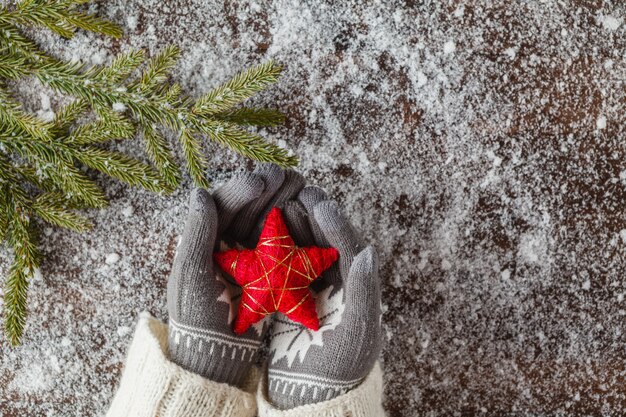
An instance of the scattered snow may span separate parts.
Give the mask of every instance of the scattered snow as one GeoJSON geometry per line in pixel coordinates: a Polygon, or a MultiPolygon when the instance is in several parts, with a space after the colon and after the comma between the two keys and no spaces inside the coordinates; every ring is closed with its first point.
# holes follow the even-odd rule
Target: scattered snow
{"type": "Polygon", "coordinates": [[[105,261],[106,264],[111,265],[117,263],[120,259],[120,255],[116,253],[111,253],[106,256],[105,261]]]}
{"type": "Polygon", "coordinates": [[[419,87],[423,86],[427,84],[428,80],[427,76],[422,72],[421,71],[417,73],[417,82],[416,86],[419,87]]]}
{"type": "Polygon", "coordinates": [[[134,209],[132,205],[128,205],[122,209],[122,214],[126,217],[131,217],[134,213],[134,209]]]}
{"type": "Polygon", "coordinates": [[[607,121],[605,116],[601,115],[602,116],[599,116],[596,122],[596,127],[600,130],[605,129],[606,127],[607,121]]]}
{"type": "MultiPolygon", "coordinates": [[[[115,52],[138,47],[154,53],[170,42],[181,46],[183,54],[173,77],[195,98],[247,66],[272,58],[286,66],[281,81],[248,104],[276,106],[287,113],[286,126],[261,131],[271,142],[283,144],[301,157],[301,170],[308,180],[327,189],[380,252],[384,290],[386,401],[390,416],[476,414],[485,409],[488,415],[624,415],[626,411],[624,348],[626,221],[623,214],[626,195],[626,122],[624,8],[620,2],[577,2],[571,9],[558,2],[405,2],[386,9],[373,2],[279,2],[266,4],[196,0],[108,0],[93,5],[99,14],[125,26],[127,36],[118,41],[80,31],[70,41],[41,32],[37,41],[60,57],[107,64],[115,52]]],[[[190,182],[171,196],[158,196],[98,177],[112,201],[108,209],[86,213],[96,228],[82,235],[46,227],[42,235],[43,275],[31,281],[30,313],[24,346],[13,350],[0,342],[0,406],[7,415],[100,415],[112,398],[138,313],[145,309],[166,320],[166,283],[185,214],[190,182]],[[116,262],[106,262],[111,251],[117,254],[116,262]]],[[[211,179],[217,184],[247,165],[241,157],[207,142],[211,179]]],[[[50,106],[41,99],[41,85],[14,86],[30,103],[26,108],[34,113],[58,110],[59,99],[48,92],[50,106]]],[[[119,150],[145,156],[141,141],[124,141],[113,145],[119,150]]],[[[6,275],[8,256],[1,256],[0,265],[6,275]]]]}
{"type": "Polygon", "coordinates": [[[441,265],[442,269],[448,271],[446,270],[450,270],[452,267],[452,265],[449,260],[445,259],[443,259],[441,265]]]}
{"type": "MultiPolygon", "coordinates": [[[[103,50],[98,50],[94,51],[90,58],[90,63],[94,65],[103,65],[105,62],[107,58],[107,51],[103,50]]],[[[79,59],[80,61],[80,57],[76,57],[79,59]]]]}
{"type": "Polygon", "coordinates": [[[607,16],[600,16],[599,20],[604,28],[610,31],[614,31],[617,30],[622,23],[623,19],[619,18],[609,15],[605,15],[607,16]]]}
{"type": "Polygon", "coordinates": [[[33,273],[32,281],[40,281],[44,278],[42,276],[41,269],[40,268],[36,268],[33,273]]]}
{"type": "Polygon", "coordinates": [[[129,30],[134,31],[137,27],[137,17],[134,15],[128,15],[126,18],[126,23],[129,30]]]}
{"type": "Polygon", "coordinates": [[[517,49],[513,47],[511,47],[504,50],[504,54],[508,56],[510,59],[514,59],[517,53],[517,49]]]}
{"type": "Polygon", "coordinates": [[[41,92],[40,94],[41,106],[42,110],[49,110],[51,105],[50,98],[46,93],[41,92]]]}
{"type": "Polygon", "coordinates": [[[455,42],[451,40],[447,42],[445,42],[443,50],[444,54],[451,54],[455,52],[456,48],[455,42]]]}
{"type": "Polygon", "coordinates": [[[117,332],[118,336],[123,337],[124,337],[130,334],[132,331],[131,327],[127,326],[120,326],[119,328],[118,326],[117,332]]]}
{"type": "Polygon", "coordinates": [[[123,112],[126,110],[126,106],[122,103],[118,102],[114,103],[113,104],[113,110],[117,112],[123,112]]]}
{"type": "Polygon", "coordinates": [[[31,363],[19,370],[15,377],[11,382],[10,388],[17,390],[25,394],[37,394],[54,388],[57,376],[55,376],[50,372],[51,370],[41,363],[31,363]]]}
{"type": "Polygon", "coordinates": [[[55,115],[54,111],[51,109],[51,105],[50,96],[44,92],[39,92],[41,107],[36,113],[36,115],[45,121],[51,121],[54,119],[55,115]]]}

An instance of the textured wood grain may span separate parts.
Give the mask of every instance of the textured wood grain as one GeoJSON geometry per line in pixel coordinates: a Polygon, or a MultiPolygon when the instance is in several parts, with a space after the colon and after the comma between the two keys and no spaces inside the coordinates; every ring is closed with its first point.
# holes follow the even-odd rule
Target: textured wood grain
{"type": "MultiPolygon", "coordinates": [[[[127,38],[117,43],[82,34],[73,42],[42,38],[42,43],[62,56],[98,61],[100,50],[115,52],[131,46],[155,50],[171,41],[182,46],[184,58],[176,75],[187,91],[196,96],[246,66],[272,57],[287,67],[281,82],[254,102],[279,107],[289,117],[285,126],[263,134],[300,154],[302,174],[340,200],[355,223],[378,248],[383,259],[386,393],[389,416],[442,415],[618,415],[626,412],[625,355],[626,232],[625,27],[626,8],[619,2],[589,1],[537,2],[404,1],[381,5],[316,1],[306,5],[295,2],[258,3],[181,0],[166,2],[117,0],[99,3],[98,11],[127,27],[127,38]]],[[[137,312],[147,310],[165,319],[165,284],[186,209],[188,187],[165,199],[105,181],[113,206],[94,214],[95,231],[79,236],[54,230],[44,237],[43,277],[32,282],[31,313],[24,346],[13,350],[0,343],[0,416],[91,415],[102,413],[114,392],[137,312]],[[106,254],[118,252],[121,261],[108,265],[106,254]]],[[[208,143],[213,177],[219,182],[249,163],[208,143]]],[[[39,90],[27,86],[20,89],[37,111],[39,90]]],[[[140,152],[139,144],[119,145],[130,152],[140,152]]]]}

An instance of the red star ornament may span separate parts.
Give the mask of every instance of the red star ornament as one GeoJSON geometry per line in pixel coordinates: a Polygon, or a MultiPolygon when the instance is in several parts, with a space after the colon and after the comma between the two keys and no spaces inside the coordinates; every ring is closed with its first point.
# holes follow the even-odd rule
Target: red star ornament
{"type": "Polygon", "coordinates": [[[234,329],[235,334],[242,334],[252,325],[274,312],[279,312],[313,330],[319,330],[319,321],[314,300],[309,285],[338,259],[338,252],[335,248],[297,247],[289,233],[280,209],[274,206],[268,214],[256,248],[241,250],[234,249],[213,254],[215,261],[225,272],[229,273],[242,288],[242,294],[234,329]]]}

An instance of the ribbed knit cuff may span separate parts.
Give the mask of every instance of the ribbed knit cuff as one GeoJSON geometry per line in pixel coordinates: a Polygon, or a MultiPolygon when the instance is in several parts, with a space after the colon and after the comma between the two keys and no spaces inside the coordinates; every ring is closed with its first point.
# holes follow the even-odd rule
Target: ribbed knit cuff
{"type": "Polygon", "coordinates": [[[266,376],[262,377],[257,392],[258,417],[343,417],[347,416],[356,417],[384,417],[385,413],[382,407],[382,395],[383,391],[382,372],[380,364],[376,363],[373,369],[360,386],[344,394],[330,400],[302,406],[287,410],[281,410],[272,405],[267,397],[266,376]]]}
{"type": "Polygon", "coordinates": [[[167,326],[152,317],[147,313],[142,313],[131,345],[118,391],[106,416],[108,417],[253,417],[256,413],[256,401],[253,393],[258,381],[258,370],[252,369],[243,388],[239,389],[226,384],[214,382],[183,369],[169,360],[167,356],[168,336],[167,326]]]}
{"type": "Polygon", "coordinates": [[[246,339],[209,330],[196,328],[176,322],[170,316],[169,327],[169,358],[184,369],[193,372],[213,381],[240,387],[246,382],[247,375],[255,362],[257,354],[261,341],[246,339]]]}

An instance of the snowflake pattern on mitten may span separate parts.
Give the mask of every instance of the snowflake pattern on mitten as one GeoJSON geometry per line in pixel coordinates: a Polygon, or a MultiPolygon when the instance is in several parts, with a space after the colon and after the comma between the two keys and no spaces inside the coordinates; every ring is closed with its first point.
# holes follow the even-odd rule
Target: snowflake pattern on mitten
{"type": "Polygon", "coordinates": [[[343,301],[343,290],[339,290],[333,293],[333,287],[331,286],[318,293],[315,297],[316,301],[316,307],[320,322],[320,330],[314,331],[300,324],[287,319],[283,316],[279,315],[274,319],[273,324],[272,338],[277,342],[272,345],[272,363],[276,363],[283,358],[287,358],[288,365],[291,367],[297,358],[301,363],[305,358],[311,346],[323,346],[323,336],[325,332],[335,329],[340,322],[343,314],[345,305],[343,301]]]}

